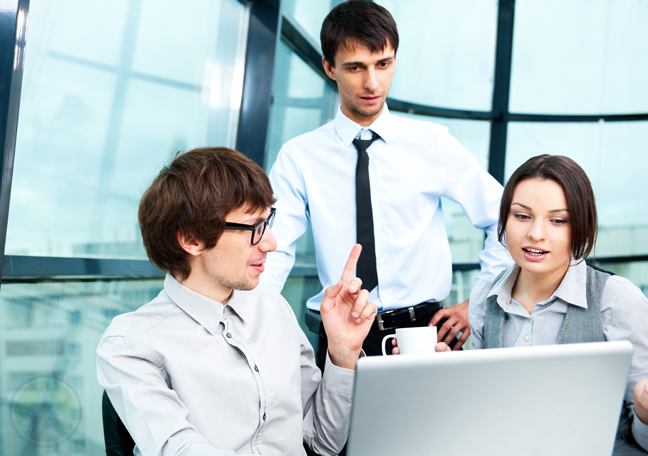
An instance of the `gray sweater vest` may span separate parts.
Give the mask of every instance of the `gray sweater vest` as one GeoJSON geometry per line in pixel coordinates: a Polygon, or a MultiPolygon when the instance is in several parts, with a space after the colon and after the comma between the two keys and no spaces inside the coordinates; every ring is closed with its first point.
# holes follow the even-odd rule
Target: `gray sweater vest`
{"type": "MultiPolygon", "coordinates": [[[[587,265],[586,282],[586,291],[587,309],[568,304],[568,309],[560,331],[558,343],[563,344],[597,342],[606,341],[601,318],[601,297],[607,281],[612,273],[587,265]]],[[[484,342],[485,348],[501,348],[503,339],[503,326],[507,317],[505,311],[497,304],[497,296],[491,296],[487,299],[484,326],[484,342]]],[[[636,443],[632,444],[630,409],[624,401],[618,425],[614,456],[647,455],[636,443]]],[[[493,282],[493,286],[500,280],[506,271],[502,271],[493,282]]]]}

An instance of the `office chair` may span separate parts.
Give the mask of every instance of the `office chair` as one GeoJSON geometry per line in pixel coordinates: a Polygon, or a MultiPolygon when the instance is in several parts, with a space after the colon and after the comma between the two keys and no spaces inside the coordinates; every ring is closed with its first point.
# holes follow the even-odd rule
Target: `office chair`
{"type": "Polygon", "coordinates": [[[116,412],[105,391],[102,398],[102,410],[104,437],[107,456],[133,456],[133,452],[135,444],[132,438],[116,412]]]}

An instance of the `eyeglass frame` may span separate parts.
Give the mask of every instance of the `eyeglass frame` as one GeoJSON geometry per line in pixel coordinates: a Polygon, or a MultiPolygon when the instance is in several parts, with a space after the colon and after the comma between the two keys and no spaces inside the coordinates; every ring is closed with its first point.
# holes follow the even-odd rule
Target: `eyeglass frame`
{"type": "Polygon", "coordinates": [[[251,245],[257,245],[262,239],[264,235],[267,227],[272,228],[276,212],[276,208],[271,207],[271,212],[268,218],[254,225],[243,224],[230,222],[225,222],[225,230],[246,231],[251,231],[251,245]],[[254,242],[254,237],[255,233],[260,225],[263,225],[263,230],[261,233],[257,242],[254,242]]]}

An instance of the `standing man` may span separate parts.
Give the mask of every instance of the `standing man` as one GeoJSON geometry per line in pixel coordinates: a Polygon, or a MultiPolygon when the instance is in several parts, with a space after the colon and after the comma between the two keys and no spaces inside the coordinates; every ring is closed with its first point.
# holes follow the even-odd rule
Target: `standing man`
{"type": "MultiPolygon", "coordinates": [[[[322,62],[327,75],[337,82],[341,103],[335,119],[314,131],[292,139],[283,146],[270,174],[279,210],[276,231],[279,249],[268,257],[269,271],[261,280],[276,289],[281,289],[294,263],[296,243],[311,222],[315,244],[319,279],[326,289],[340,276],[346,253],[356,241],[364,247],[356,272],[380,312],[362,348],[370,355],[381,354],[380,341],[397,327],[435,325],[444,320],[438,331],[439,341],[450,342],[461,333],[453,348],[459,349],[469,335],[468,301],[443,309],[439,303],[449,295],[452,281],[452,263],[440,200],[442,196],[461,204],[471,223],[487,232],[486,247],[479,255],[482,270],[478,279],[493,275],[509,265],[511,260],[497,240],[496,230],[502,186],[480,167],[474,157],[443,127],[432,123],[406,119],[392,115],[385,104],[394,73],[399,38],[395,21],[386,9],[373,2],[351,0],[335,7],[325,19],[321,30],[322,62]]],[[[322,300],[323,292],[308,300],[307,307],[316,313],[322,300]]]]}
{"type": "Polygon", "coordinates": [[[139,223],[149,259],[167,273],[163,291],[152,301],[134,312],[116,317],[102,337],[97,350],[97,378],[135,442],[137,455],[170,455],[233,456],[237,454],[306,455],[305,446],[320,455],[337,455],[347,439],[355,366],[376,311],[353,273],[361,248],[354,245],[339,282],[326,290],[320,310],[329,339],[329,349],[323,378],[315,364],[314,352],[289,306],[280,294],[256,289],[268,253],[277,247],[271,228],[275,214],[273,192],[267,176],[258,165],[234,150],[222,148],[201,148],[181,154],[162,170],[139,202],[139,223]]]}

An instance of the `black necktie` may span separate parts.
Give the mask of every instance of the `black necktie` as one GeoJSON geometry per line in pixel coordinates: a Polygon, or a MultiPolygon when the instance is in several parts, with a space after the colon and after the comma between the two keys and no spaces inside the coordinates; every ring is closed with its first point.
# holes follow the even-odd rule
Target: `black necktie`
{"type": "Polygon", "coordinates": [[[369,157],[366,151],[369,146],[380,137],[376,133],[372,132],[373,137],[369,140],[354,139],[353,143],[358,151],[358,157],[356,171],[356,195],[357,243],[361,244],[363,248],[362,252],[357,264],[357,270],[356,274],[363,282],[362,288],[370,291],[378,285],[378,279],[377,275],[373,217],[371,199],[369,172],[369,157]]]}

